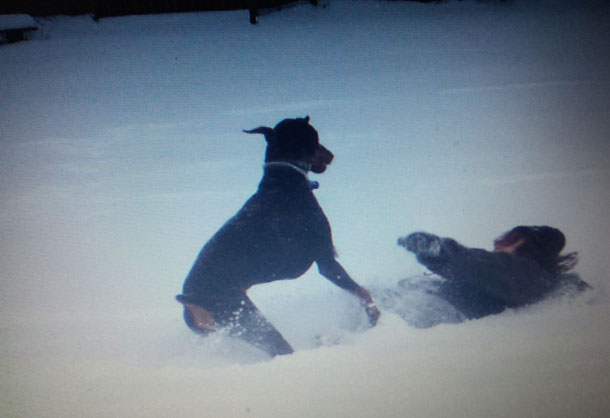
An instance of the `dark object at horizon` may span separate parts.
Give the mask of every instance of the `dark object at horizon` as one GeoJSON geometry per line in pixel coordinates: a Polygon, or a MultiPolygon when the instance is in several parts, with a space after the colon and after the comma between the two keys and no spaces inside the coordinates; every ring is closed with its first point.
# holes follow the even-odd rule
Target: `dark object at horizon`
{"type": "Polygon", "coordinates": [[[32,17],[26,14],[12,14],[10,15],[0,15],[0,44],[3,44],[2,37],[6,40],[7,43],[14,43],[22,41],[26,39],[26,33],[38,30],[38,26],[32,17]]]}
{"type": "Polygon", "coordinates": [[[307,2],[317,6],[318,0],[185,0],[153,0],[145,2],[133,0],[111,0],[107,1],[97,0],[89,0],[84,2],[75,0],[62,0],[51,2],[40,0],[4,0],[0,6],[0,14],[28,14],[33,16],[76,15],[90,14],[97,20],[102,18],[131,15],[178,13],[205,11],[226,11],[249,10],[251,21],[253,13],[255,21],[260,10],[267,9],[280,9],[289,5],[307,2]]]}
{"type": "MultiPolygon", "coordinates": [[[[285,6],[292,3],[303,2],[302,1],[291,1],[248,1],[249,5],[248,9],[249,11],[249,17],[250,23],[254,25],[258,24],[258,18],[261,9],[270,9],[281,10],[285,6]]],[[[307,0],[307,2],[314,6],[318,6],[318,0],[307,0]]]]}

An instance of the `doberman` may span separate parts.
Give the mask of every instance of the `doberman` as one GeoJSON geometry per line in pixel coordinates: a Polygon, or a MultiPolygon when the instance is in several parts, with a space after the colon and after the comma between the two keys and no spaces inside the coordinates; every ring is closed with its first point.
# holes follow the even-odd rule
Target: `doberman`
{"type": "Polygon", "coordinates": [[[274,356],[293,353],[293,349],[283,337],[263,316],[247,296],[246,291],[255,284],[297,278],[306,272],[315,261],[318,266],[319,273],[335,284],[358,297],[367,313],[371,326],[375,325],[380,314],[367,290],[357,284],[337,261],[329,222],[312,192],[318,183],[308,180],[308,172],[323,173],[334,158],[333,154],[319,143],[318,132],[310,125],[308,117],[282,120],[274,128],[260,127],[243,132],[264,135],[267,143],[263,176],[257,191],[244,205],[209,241],[202,249],[184,283],[183,292],[175,298],[184,305],[184,316],[186,324],[197,333],[206,334],[222,328],[274,356]]]}

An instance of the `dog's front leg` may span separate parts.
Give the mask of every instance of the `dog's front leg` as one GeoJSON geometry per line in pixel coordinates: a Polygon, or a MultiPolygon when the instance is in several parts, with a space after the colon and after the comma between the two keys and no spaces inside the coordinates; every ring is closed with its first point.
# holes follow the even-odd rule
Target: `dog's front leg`
{"type": "Polygon", "coordinates": [[[333,258],[332,260],[324,261],[317,261],[319,273],[330,281],[343,289],[348,291],[360,299],[361,303],[365,309],[369,319],[371,326],[375,326],[380,316],[380,313],[375,304],[369,292],[354,281],[340,264],[333,258]]]}

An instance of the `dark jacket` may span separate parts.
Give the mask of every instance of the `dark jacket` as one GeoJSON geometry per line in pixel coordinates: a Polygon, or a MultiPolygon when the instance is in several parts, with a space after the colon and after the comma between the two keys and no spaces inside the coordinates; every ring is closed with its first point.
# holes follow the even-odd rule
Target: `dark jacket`
{"type": "Polygon", "coordinates": [[[536,303],[565,286],[570,286],[578,292],[590,287],[575,274],[553,274],[543,268],[532,259],[500,252],[491,252],[481,249],[468,248],[449,238],[437,239],[440,246],[434,251],[415,251],[418,261],[430,270],[444,278],[437,289],[437,295],[450,303],[458,309],[469,319],[479,318],[501,312],[507,308],[516,308],[536,303]]]}

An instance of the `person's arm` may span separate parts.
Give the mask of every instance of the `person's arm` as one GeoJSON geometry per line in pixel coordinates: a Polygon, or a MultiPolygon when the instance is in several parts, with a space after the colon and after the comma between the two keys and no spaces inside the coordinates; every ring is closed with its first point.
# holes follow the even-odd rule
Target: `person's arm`
{"type": "Polygon", "coordinates": [[[432,271],[449,280],[467,282],[475,285],[486,293],[505,302],[509,306],[515,307],[535,302],[545,295],[553,286],[553,276],[532,260],[514,255],[464,247],[451,238],[440,238],[434,235],[425,233],[414,233],[400,240],[399,244],[415,254],[418,261],[432,271]]]}

